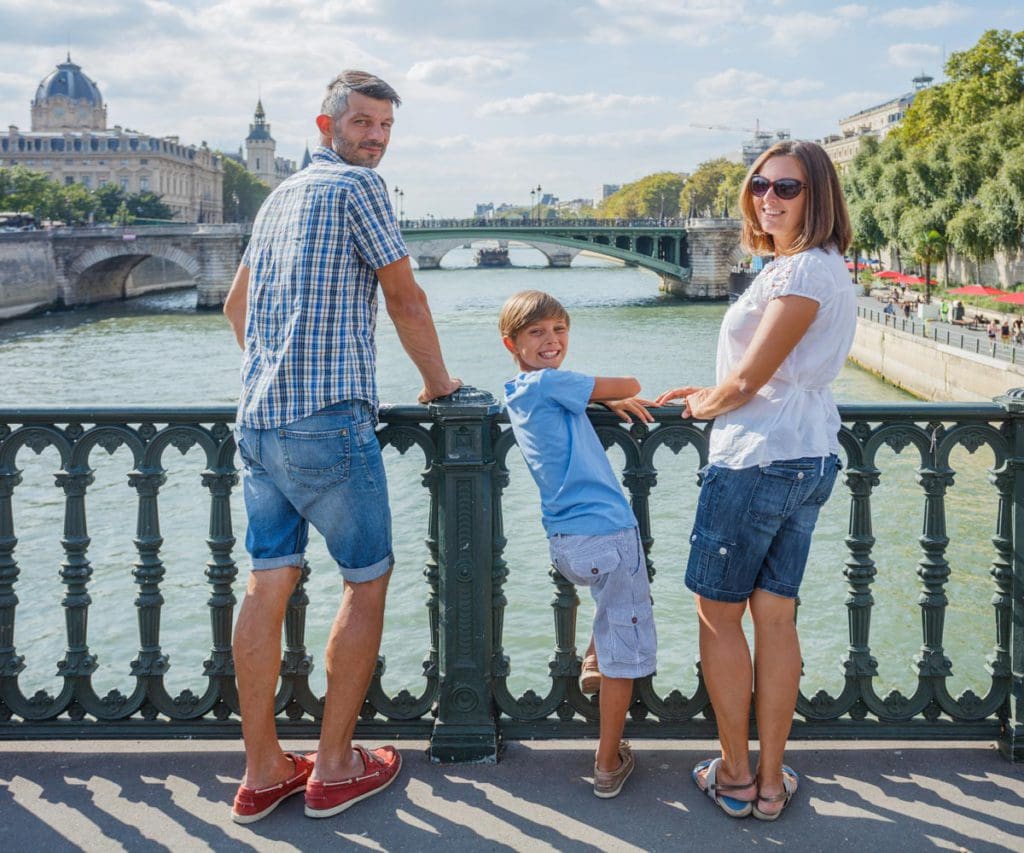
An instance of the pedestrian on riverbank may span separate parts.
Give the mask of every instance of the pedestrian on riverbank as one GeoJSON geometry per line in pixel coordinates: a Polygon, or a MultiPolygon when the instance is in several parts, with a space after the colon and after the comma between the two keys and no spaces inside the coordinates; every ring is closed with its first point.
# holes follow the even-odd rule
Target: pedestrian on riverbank
{"type": "Polygon", "coordinates": [[[386,82],[364,71],[345,70],[330,83],[316,122],[321,138],[310,165],[286,180],[264,201],[223,309],[244,352],[236,434],[242,464],[252,570],[235,628],[233,650],[247,767],[233,804],[232,820],[246,824],[263,818],[289,796],[305,790],[305,815],[326,818],[382,790],[394,780],[401,766],[401,755],[391,746],[370,750],[352,743],[353,732],[378,658],[387,586],[394,563],[386,479],[375,429],[378,407],[374,342],[378,282],[399,337],[423,378],[422,402],[453,393],[462,384],[446,370],[426,297],[413,277],[409,256],[382,180],[373,170],[386,152],[399,96],[386,82]],[[324,536],[343,579],[343,595],[326,647],[327,687],[318,753],[308,756],[282,752],[275,728],[274,696],[281,663],[281,633],[285,610],[301,574],[310,523],[324,536]]]}
{"type": "Polygon", "coordinates": [[[697,763],[692,774],[695,784],[730,816],[776,820],[798,787],[798,775],[782,762],[799,690],[801,656],[795,621],[795,606],[819,510],[830,495],[839,467],[839,414],[829,386],[841,370],[853,340],[856,323],[855,296],[849,286],[843,256],[851,238],[850,222],[835,169],[820,145],[803,141],[784,141],[771,146],[753,165],[740,191],[744,244],[754,251],[774,253],[775,258],[725,314],[719,338],[715,387],[678,387],[660,395],[657,404],[683,399],[683,418],[714,419],[684,582],[696,594],[702,671],[715,714],[722,756],[697,763]],[[760,746],[757,770],[751,775],[748,739],[752,691],[760,746]],[[754,629],[753,659],[743,630],[742,619],[749,610],[754,629]]]}
{"type": "Polygon", "coordinates": [[[564,307],[550,295],[537,291],[522,291],[507,300],[498,321],[504,347],[513,354],[519,373],[505,384],[505,401],[509,419],[523,457],[540,490],[542,519],[547,534],[552,563],[565,578],[576,585],[589,587],[595,602],[593,641],[600,670],[600,737],[594,765],[593,794],[604,799],[617,796],[636,765],[629,742],[622,740],[625,718],[633,697],[633,680],[655,672],[656,638],[646,561],[635,516],[615,476],[604,449],[585,411],[589,402],[601,402],[628,423],[634,417],[647,422],[654,420],[645,407],[651,403],[635,398],[641,387],[633,377],[598,377],[559,369],[567,353],[570,319],[564,307]]]}
{"type": "Polygon", "coordinates": [[[987,329],[987,336],[991,344],[996,343],[996,338],[1000,330],[1000,326],[997,319],[993,318],[988,324],[987,329]]]}

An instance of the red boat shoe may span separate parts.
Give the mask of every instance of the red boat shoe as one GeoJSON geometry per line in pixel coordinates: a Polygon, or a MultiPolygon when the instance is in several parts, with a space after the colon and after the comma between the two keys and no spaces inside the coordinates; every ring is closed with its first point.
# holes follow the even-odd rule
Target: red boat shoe
{"type": "Polygon", "coordinates": [[[338,814],[351,806],[380,792],[390,785],[398,775],[402,761],[401,756],[393,746],[384,746],[371,752],[355,744],[354,749],[361,755],[364,765],[364,774],[346,780],[331,782],[310,779],[306,787],[305,800],[305,813],[307,817],[324,818],[338,814]]]}
{"type": "Polygon", "coordinates": [[[260,789],[255,789],[240,785],[235,797],[231,815],[233,822],[241,824],[248,824],[259,820],[269,814],[284,800],[306,788],[309,776],[315,764],[312,759],[293,753],[284,753],[293,763],[295,772],[292,776],[272,786],[260,789]]]}

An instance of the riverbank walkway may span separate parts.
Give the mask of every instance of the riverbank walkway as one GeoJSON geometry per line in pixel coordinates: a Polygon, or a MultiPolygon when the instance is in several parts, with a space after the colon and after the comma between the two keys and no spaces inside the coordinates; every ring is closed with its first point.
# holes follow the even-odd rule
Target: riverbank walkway
{"type": "MultiPolygon", "coordinates": [[[[934,743],[817,741],[793,743],[786,759],[802,776],[801,787],[780,821],[731,820],[695,788],[689,768],[715,751],[711,741],[633,741],[639,766],[621,795],[612,801],[594,798],[586,769],[593,756],[593,742],[567,741],[514,742],[497,765],[431,765],[424,754],[425,742],[398,741],[405,767],[390,789],[336,817],[320,820],[305,819],[301,795],[290,799],[263,821],[243,827],[229,821],[229,806],[245,762],[239,741],[160,741],[0,742],[0,837],[5,850],[170,851],[230,850],[235,851],[637,851],[699,850],[896,851],[1024,851],[1024,765],[1007,763],[989,742],[934,743]]],[[[308,751],[313,745],[294,741],[285,748],[308,751]]]]}

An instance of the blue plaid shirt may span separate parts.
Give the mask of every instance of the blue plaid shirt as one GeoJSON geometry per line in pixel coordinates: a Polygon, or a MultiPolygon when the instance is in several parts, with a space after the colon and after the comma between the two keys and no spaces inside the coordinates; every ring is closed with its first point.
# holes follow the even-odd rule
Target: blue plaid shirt
{"type": "Polygon", "coordinates": [[[383,179],[370,169],[348,165],[329,148],[319,147],[313,152],[311,165],[288,178],[271,193],[258,212],[243,263],[250,271],[241,390],[236,423],[250,428],[270,428],[296,421],[341,400],[359,399],[377,408],[375,332],[378,282],[375,271],[409,254],[393,213],[383,179]]]}

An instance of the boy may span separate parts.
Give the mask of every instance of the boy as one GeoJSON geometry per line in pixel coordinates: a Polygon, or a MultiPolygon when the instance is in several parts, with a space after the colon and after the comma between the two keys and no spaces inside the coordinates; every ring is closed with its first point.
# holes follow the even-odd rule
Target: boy
{"type": "Polygon", "coordinates": [[[569,317],[563,306],[550,295],[537,291],[523,291],[508,299],[498,321],[503,344],[513,355],[521,373],[505,384],[505,400],[510,422],[526,462],[540,490],[543,520],[554,566],[569,582],[589,587],[596,603],[593,630],[600,672],[600,738],[594,766],[594,794],[602,799],[617,796],[636,764],[628,742],[621,740],[626,714],[632,700],[633,680],[655,671],[656,638],[646,565],[635,518],[617,481],[603,448],[585,412],[589,402],[601,402],[629,423],[630,413],[647,422],[654,420],[635,395],[641,387],[633,377],[597,378],[559,369],[568,347],[569,317]]]}

